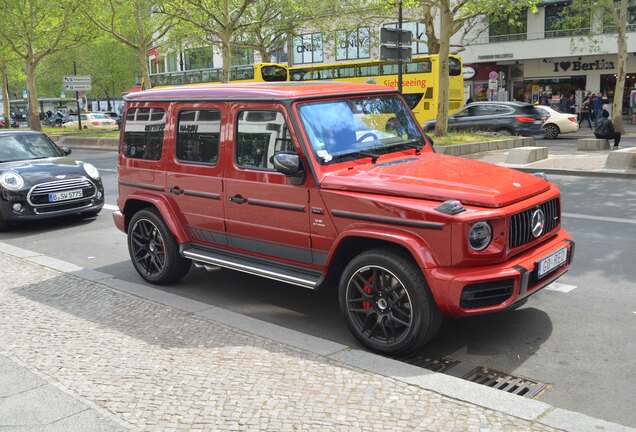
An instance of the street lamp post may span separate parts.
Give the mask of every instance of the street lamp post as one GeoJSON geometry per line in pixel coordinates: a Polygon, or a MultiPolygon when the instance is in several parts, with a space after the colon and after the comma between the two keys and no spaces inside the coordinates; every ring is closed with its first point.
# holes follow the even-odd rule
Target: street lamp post
{"type": "MultiPolygon", "coordinates": [[[[77,106],[78,124],[79,129],[80,131],[82,130],[81,119],[80,111],[79,96],[79,91],[74,92],[76,93],[75,97],[77,106]]],[[[76,62],[74,60],[74,76],[77,76],[76,62]]]]}
{"type": "Polygon", "coordinates": [[[402,0],[399,0],[398,7],[398,45],[397,52],[398,74],[398,91],[401,95],[402,91],[402,72],[403,66],[402,67],[401,45],[401,41],[402,42],[401,38],[403,19],[402,0]]]}

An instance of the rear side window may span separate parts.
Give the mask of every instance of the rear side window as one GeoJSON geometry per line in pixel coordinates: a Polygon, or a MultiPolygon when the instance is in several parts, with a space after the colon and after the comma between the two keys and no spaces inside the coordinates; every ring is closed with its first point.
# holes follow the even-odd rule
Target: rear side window
{"type": "Polygon", "coordinates": [[[152,160],[158,160],[161,158],[165,124],[165,111],[160,108],[130,108],[126,114],[126,120],[124,134],[124,155],[129,158],[152,160]]]}
{"type": "Polygon", "coordinates": [[[215,165],[218,163],[220,133],[220,112],[213,110],[184,110],[179,113],[176,146],[176,156],[179,161],[215,165]]]}

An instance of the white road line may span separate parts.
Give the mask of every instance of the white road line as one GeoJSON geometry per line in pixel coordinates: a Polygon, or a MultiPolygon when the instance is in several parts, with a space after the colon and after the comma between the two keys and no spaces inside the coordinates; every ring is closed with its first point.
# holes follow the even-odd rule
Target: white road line
{"type": "Polygon", "coordinates": [[[563,217],[583,219],[590,220],[599,221],[614,222],[621,223],[636,224],[636,219],[614,218],[610,217],[596,216],[582,214],[572,213],[562,213],[563,217]]]}
{"type": "Polygon", "coordinates": [[[112,172],[116,172],[119,170],[115,169],[101,168],[99,168],[99,171],[112,172]]]}
{"type": "Polygon", "coordinates": [[[103,208],[107,210],[116,211],[118,210],[118,206],[117,205],[113,205],[105,204],[104,203],[103,208]]]}
{"type": "Polygon", "coordinates": [[[543,289],[557,291],[559,292],[568,293],[573,290],[577,288],[577,286],[564,284],[556,282],[554,282],[543,289]]]}

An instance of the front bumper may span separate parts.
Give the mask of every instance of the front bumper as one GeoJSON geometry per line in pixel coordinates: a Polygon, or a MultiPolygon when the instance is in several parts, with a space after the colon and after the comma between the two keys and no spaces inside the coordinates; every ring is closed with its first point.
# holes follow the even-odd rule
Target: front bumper
{"type": "Polygon", "coordinates": [[[39,220],[63,216],[73,214],[98,211],[102,209],[104,204],[104,192],[102,188],[98,188],[94,196],[88,197],[83,199],[68,201],[62,201],[54,205],[34,207],[29,203],[25,194],[14,193],[0,198],[0,212],[4,221],[9,223],[14,222],[39,220]],[[14,210],[13,205],[19,203],[22,207],[20,211],[14,210]]]}
{"type": "Polygon", "coordinates": [[[563,275],[570,267],[574,253],[574,243],[566,231],[562,229],[556,236],[536,247],[517,255],[505,262],[496,265],[467,268],[445,268],[423,269],[426,278],[438,307],[445,315],[455,317],[477,315],[502,311],[515,306],[517,302],[521,301],[534,294],[563,275]],[[564,247],[567,248],[567,259],[563,264],[541,278],[537,277],[537,262],[564,247]]]}

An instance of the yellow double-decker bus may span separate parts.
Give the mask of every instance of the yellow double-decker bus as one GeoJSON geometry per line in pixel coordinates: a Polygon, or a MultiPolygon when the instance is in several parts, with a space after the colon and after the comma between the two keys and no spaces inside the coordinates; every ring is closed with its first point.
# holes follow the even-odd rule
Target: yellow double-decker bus
{"type": "MultiPolygon", "coordinates": [[[[256,63],[251,65],[231,66],[229,72],[229,78],[230,82],[263,82],[284,81],[288,81],[288,69],[286,65],[270,63],[256,63]]],[[[192,70],[187,71],[152,74],[150,80],[153,87],[207,83],[217,83],[221,82],[222,68],[210,68],[206,69],[192,70]]]]}
{"type": "MultiPolygon", "coordinates": [[[[332,64],[323,64],[295,66],[289,68],[289,80],[294,81],[323,80],[358,82],[377,84],[398,88],[398,63],[379,60],[367,60],[365,61],[340,62],[332,64]]],[[[420,124],[436,117],[439,94],[438,77],[439,55],[414,56],[411,61],[403,63],[402,94],[420,124]]],[[[449,114],[453,113],[463,106],[464,85],[461,58],[457,56],[449,56],[449,114]]]]}

